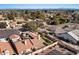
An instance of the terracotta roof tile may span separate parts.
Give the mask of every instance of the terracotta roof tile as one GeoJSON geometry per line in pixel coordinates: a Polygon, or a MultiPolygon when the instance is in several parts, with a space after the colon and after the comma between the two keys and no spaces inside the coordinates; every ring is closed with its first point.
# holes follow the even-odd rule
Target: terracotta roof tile
{"type": "Polygon", "coordinates": [[[10,53],[11,54],[15,53],[14,52],[11,47],[9,43],[7,42],[0,42],[0,55],[3,51],[3,50],[7,49],[10,53]]]}
{"type": "MultiPolygon", "coordinates": [[[[36,48],[42,47],[43,45],[42,45],[41,41],[37,39],[37,35],[34,34],[34,33],[29,32],[29,35],[31,35],[34,39],[31,39],[29,40],[29,39],[23,40],[23,41],[26,41],[26,44],[22,43],[22,40],[14,43],[16,47],[16,49],[17,49],[18,53],[21,53],[22,51],[25,51],[26,49],[29,49],[33,47],[36,47],[36,48]],[[33,42],[31,43],[31,42],[33,42]],[[31,41],[30,41],[31,40],[31,41]],[[32,43],[33,43],[33,44],[32,43]]],[[[8,42],[0,42],[0,52],[2,52],[5,49],[9,50],[10,54],[13,54],[15,52],[12,50],[12,48],[8,42]]],[[[14,38],[16,37],[14,33],[12,36],[9,37],[14,38]]]]}
{"type": "Polygon", "coordinates": [[[20,39],[20,36],[15,34],[12,34],[12,36],[11,34],[9,38],[14,39],[20,39]]]}

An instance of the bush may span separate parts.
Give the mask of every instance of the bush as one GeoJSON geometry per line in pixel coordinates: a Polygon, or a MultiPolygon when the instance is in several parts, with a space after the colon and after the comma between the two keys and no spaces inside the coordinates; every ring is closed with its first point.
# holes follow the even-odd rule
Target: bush
{"type": "Polygon", "coordinates": [[[0,28],[6,28],[7,24],[4,22],[0,22],[0,28]]]}
{"type": "Polygon", "coordinates": [[[29,22],[28,22],[24,25],[23,26],[23,27],[28,29],[30,31],[36,31],[38,27],[36,23],[33,21],[29,22]]]}
{"type": "Polygon", "coordinates": [[[52,43],[57,41],[53,40],[53,41],[45,37],[43,37],[44,42],[42,43],[46,46],[52,44],[52,43]]]}
{"type": "Polygon", "coordinates": [[[42,43],[46,46],[49,45],[45,42],[42,43]]]}
{"type": "Polygon", "coordinates": [[[36,51],[36,48],[32,48],[32,51],[36,51]]]}
{"type": "Polygon", "coordinates": [[[51,43],[47,38],[43,38],[45,42],[50,43],[51,43]]]}

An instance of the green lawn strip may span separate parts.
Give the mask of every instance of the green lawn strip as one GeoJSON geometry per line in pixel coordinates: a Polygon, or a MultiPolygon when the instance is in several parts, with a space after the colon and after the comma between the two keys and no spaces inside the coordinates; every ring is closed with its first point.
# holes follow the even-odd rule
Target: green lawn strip
{"type": "Polygon", "coordinates": [[[54,42],[49,39],[45,37],[42,37],[44,41],[44,43],[48,44],[49,45],[53,43],[54,42]]]}

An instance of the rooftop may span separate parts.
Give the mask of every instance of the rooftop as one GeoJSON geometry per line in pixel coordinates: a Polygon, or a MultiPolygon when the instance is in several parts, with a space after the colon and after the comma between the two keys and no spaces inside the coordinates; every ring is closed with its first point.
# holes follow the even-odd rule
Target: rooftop
{"type": "Polygon", "coordinates": [[[0,38],[8,38],[10,35],[15,34],[19,35],[20,34],[19,30],[15,29],[7,29],[3,30],[0,30],[0,38]]]}
{"type": "Polygon", "coordinates": [[[56,45],[52,47],[50,47],[46,49],[39,53],[36,54],[41,55],[74,55],[74,53],[64,47],[59,44],[56,45]]]}
{"type": "Polygon", "coordinates": [[[79,41],[79,30],[74,30],[67,33],[70,35],[78,41],[79,41]]]}
{"type": "MultiPolygon", "coordinates": [[[[31,36],[32,37],[34,37],[29,39],[28,37],[26,40],[26,37],[23,41],[22,39],[18,38],[21,40],[19,40],[16,42],[9,42],[11,41],[5,42],[0,42],[0,54],[4,53],[2,52],[6,50],[8,51],[8,55],[9,53],[10,55],[16,53],[15,50],[16,49],[19,54],[23,54],[24,53],[25,54],[29,52],[32,52],[32,48],[38,49],[44,46],[41,40],[39,40],[37,35],[35,33],[29,32],[24,33],[27,34],[31,36]]],[[[16,35],[12,33],[12,35],[10,35],[10,37],[11,39],[9,40],[14,39],[12,41],[16,38],[20,37],[18,36],[20,35],[16,35]]]]}
{"type": "Polygon", "coordinates": [[[67,44],[63,45],[57,42],[55,42],[55,43],[45,47],[38,50],[32,53],[32,55],[74,55],[75,53],[71,50],[67,48],[71,48],[69,47],[64,46],[67,44]]]}
{"type": "Polygon", "coordinates": [[[8,42],[0,42],[0,54],[2,54],[5,49],[9,51],[9,54],[13,54],[14,52],[12,49],[12,48],[8,42]]]}
{"type": "Polygon", "coordinates": [[[50,52],[46,54],[48,55],[63,55],[61,52],[55,49],[56,50],[54,50],[50,52]]]}

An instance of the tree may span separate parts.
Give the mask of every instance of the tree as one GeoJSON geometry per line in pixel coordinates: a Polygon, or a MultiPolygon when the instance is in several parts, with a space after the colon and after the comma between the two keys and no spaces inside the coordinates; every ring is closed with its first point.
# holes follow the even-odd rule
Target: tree
{"type": "Polygon", "coordinates": [[[36,23],[37,22],[32,21],[30,22],[28,22],[24,25],[22,26],[24,27],[30,31],[36,31],[38,27],[36,23]]]}
{"type": "Polygon", "coordinates": [[[42,21],[38,21],[34,22],[37,24],[37,27],[44,27],[44,25],[42,21]]]}
{"type": "Polygon", "coordinates": [[[45,17],[43,13],[42,12],[42,11],[33,11],[35,12],[31,12],[31,16],[33,20],[37,18],[39,19],[43,19],[44,21],[45,17]]]}
{"type": "Polygon", "coordinates": [[[7,17],[9,20],[14,20],[14,16],[12,14],[8,14],[7,17]]]}
{"type": "Polygon", "coordinates": [[[68,19],[63,16],[59,14],[53,17],[55,18],[53,19],[56,25],[61,24],[63,24],[69,22],[68,19]]]}
{"type": "Polygon", "coordinates": [[[0,28],[6,28],[7,24],[3,22],[0,22],[0,28]]]}
{"type": "Polygon", "coordinates": [[[23,24],[23,27],[30,31],[38,31],[36,30],[40,27],[43,27],[43,23],[41,22],[33,21],[29,21],[31,22],[27,22],[24,26],[23,24]]]}
{"type": "Polygon", "coordinates": [[[60,16],[55,16],[54,21],[56,25],[60,24],[61,21],[59,20],[61,19],[60,16]]]}

